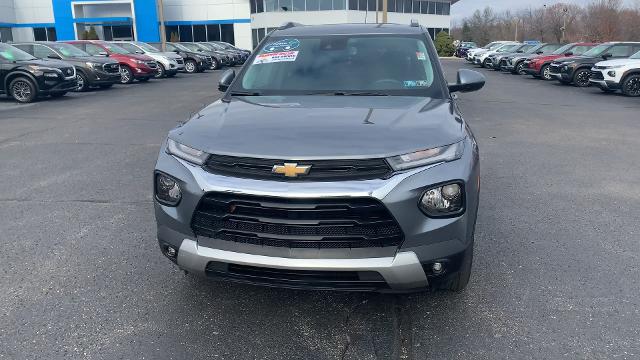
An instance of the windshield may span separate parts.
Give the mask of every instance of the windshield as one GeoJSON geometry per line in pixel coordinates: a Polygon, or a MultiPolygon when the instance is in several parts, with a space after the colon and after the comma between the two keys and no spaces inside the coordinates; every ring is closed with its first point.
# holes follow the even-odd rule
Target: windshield
{"type": "Polygon", "coordinates": [[[235,49],[234,47],[229,44],[222,42],[216,42],[212,44],[220,48],[228,50],[232,50],[235,49]]]}
{"type": "Polygon", "coordinates": [[[49,46],[61,54],[65,57],[88,57],[91,56],[87,53],[72,45],[63,43],[53,43],[49,45],[49,46]]]}
{"type": "Polygon", "coordinates": [[[122,47],[107,43],[101,43],[102,46],[110,51],[114,53],[121,54],[131,54],[131,52],[123,48],[122,47]]]}
{"type": "Polygon", "coordinates": [[[638,52],[636,53],[629,58],[631,59],[640,59],[640,52],[638,52]]]}
{"type": "Polygon", "coordinates": [[[561,47],[552,53],[552,54],[557,55],[562,55],[569,51],[574,46],[576,45],[572,44],[568,44],[561,47]]]}
{"type": "Polygon", "coordinates": [[[597,57],[599,56],[609,49],[611,45],[609,44],[601,44],[587,51],[583,54],[583,56],[588,57],[597,57]]]}
{"type": "Polygon", "coordinates": [[[23,61],[34,60],[37,59],[30,54],[12,46],[0,44],[0,57],[8,61],[23,61]]]}
{"type": "Polygon", "coordinates": [[[370,35],[325,35],[293,38],[274,37],[267,40],[238,80],[232,92],[272,95],[294,94],[303,95],[315,94],[356,95],[396,95],[442,97],[442,93],[433,64],[438,59],[430,55],[424,36],[370,35]]]}
{"type": "Polygon", "coordinates": [[[505,45],[501,43],[495,43],[488,47],[489,50],[495,50],[505,45]]]}
{"type": "Polygon", "coordinates": [[[183,43],[179,45],[181,45],[185,47],[189,51],[198,51],[202,49],[196,44],[192,43],[183,43]]]}
{"type": "Polygon", "coordinates": [[[521,45],[506,45],[496,50],[499,52],[506,52],[516,48],[520,46],[521,45]]]}
{"type": "Polygon", "coordinates": [[[534,46],[528,49],[523,53],[527,54],[531,54],[535,53],[545,46],[544,44],[540,44],[535,46],[534,46]]]}
{"type": "Polygon", "coordinates": [[[181,44],[175,43],[170,44],[172,45],[176,48],[183,51],[191,51],[190,49],[186,47],[181,44]]]}
{"type": "Polygon", "coordinates": [[[147,52],[149,52],[156,53],[161,51],[157,48],[146,43],[142,42],[136,42],[136,45],[141,48],[147,52]]]}

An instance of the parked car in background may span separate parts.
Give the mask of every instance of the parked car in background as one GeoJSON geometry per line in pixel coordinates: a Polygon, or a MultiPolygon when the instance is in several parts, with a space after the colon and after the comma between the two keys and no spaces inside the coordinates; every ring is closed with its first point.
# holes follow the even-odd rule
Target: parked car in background
{"type": "Polygon", "coordinates": [[[152,46],[146,43],[138,41],[115,41],[111,43],[123,48],[133,53],[146,55],[153,59],[158,64],[156,73],[154,77],[156,78],[169,77],[173,77],[180,71],[184,69],[184,60],[181,56],[173,52],[163,52],[152,46]]]}
{"type": "Polygon", "coordinates": [[[592,67],[597,63],[603,60],[628,58],[632,55],[640,51],[640,42],[608,42],[597,46],[584,53],[582,56],[576,56],[554,61],[549,67],[549,71],[552,76],[564,84],[573,84],[578,87],[586,87],[591,84],[590,79],[592,67]]]}
{"type": "Polygon", "coordinates": [[[521,44],[509,50],[500,52],[500,51],[493,54],[489,55],[486,67],[491,68],[495,70],[500,70],[502,60],[506,58],[515,54],[523,54],[532,49],[539,46],[535,44],[521,44]]]}
{"type": "Polygon", "coordinates": [[[624,94],[628,96],[636,97],[640,96],[640,51],[627,59],[621,59],[604,61],[595,64],[591,71],[590,82],[598,87],[605,92],[613,92],[619,90],[624,94]]]}
{"type": "Polygon", "coordinates": [[[543,43],[537,45],[522,53],[511,54],[501,59],[499,65],[501,70],[510,72],[514,74],[525,75],[525,61],[538,56],[550,54],[566,45],[543,43]]]}
{"type": "Polygon", "coordinates": [[[73,45],[93,56],[99,56],[108,57],[120,63],[120,73],[121,77],[120,81],[123,85],[131,83],[135,80],[146,82],[156,74],[157,70],[157,63],[151,58],[145,55],[136,54],[117,46],[104,41],[96,40],[74,40],[65,42],[73,45]]]}
{"type": "Polygon", "coordinates": [[[229,56],[223,53],[216,51],[211,50],[199,44],[191,42],[182,42],[178,44],[187,48],[191,51],[204,55],[208,57],[210,61],[209,68],[211,70],[216,70],[224,66],[230,66],[231,60],[229,56]]]}
{"type": "MultiPolygon", "coordinates": [[[[206,55],[199,52],[195,52],[177,43],[166,43],[166,50],[175,53],[179,55],[183,58],[184,64],[184,71],[188,73],[198,73],[203,72],[209,68],[211,63],[211,59],[206,55]]],[[[161,43],[151,43],[149,44],[159,49],[163,48],[161,43]]]]}
{"type": "Polygon", "coordinates": [[[210,50],[222,53],[229,57],[229,66],[234,66],[243,64],[246,59],[244,53],[241,53],[235,50],[229,50],[222,47],[214,43],[208,42],[202,42],[197,44],[199,44],[210,50]]]}
{"type": "Polygon", "coordinates": [[[480,48],[469,49],[467,52],[466,60],[473,63],[474,61],[474,56],[478,55],[484,52],[494,50],[500,47],[506,43],[511,43],[514,41],[494,41],[480,48]]]}
{"type": "Polygon", "coordinates": [[[461,42],[459,46],[457,47],[455,52],[454,55],[455,56],[459,58],[465,58],[468,50],[473,49],[478,47],[476,43],[474,42],[461,42]]]}
{"type": "Polygon", "coordinates": [[[513,49],[521,45],[521,43],[515,42],[506,43],[496,48],[497,49],[487,51],[474,55],[474,64],[484,67],[490,66],[489,61],[489,56],[497,53],[504,52],[508,52],[513,49]]]}
{"type": "Polygon", "coordinates": [[[248,58],[251,54],[251,50],[242,49],[235,46],[226,42],[218,41],[213,41],[208,43],[214,44],[221,47],[226,50],[233,51],[237,52],[241,57],[243,61],[242,60],[243,64],[248,58]]]}
{"type": "Polygon", "coordinates": [[[60,97],[77,88],[75,66],[59,60],[47,59],[38,59],[32,55],[8,44],[0,43],[0,93],[6,94],[21,103],[29,103],[42,96],[60,97]]]}
{"type": "Polygon", "coordinates": [[[93,87],[108,88],[119,82],[121,78],[119,63],[115,60],[103,57],[92,56],[72,45],[58,42],[24,42],[11,44],[39,59],[59,59],[71,64],[75,67],[76,73],[77,91],[81,92],[93,87]]]}
{"type": "Polygon", "coordinates": [[[520,74],[527,74],[537,78],[541,78],[545,80],[553,80],[549,68],[552,62],[558,59],[573,56],[578,56],[583,54],[599,44],[593,43],[585,43],[571,43],[564,46],[549,54],[544,54],[526,59],[514,68],[520,74]]]}

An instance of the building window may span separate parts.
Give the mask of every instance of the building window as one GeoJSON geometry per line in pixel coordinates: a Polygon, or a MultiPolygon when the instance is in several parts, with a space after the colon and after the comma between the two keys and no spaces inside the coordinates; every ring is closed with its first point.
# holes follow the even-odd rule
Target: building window
{"type": "Polygon", "coordinates": [[[206,30],[207,28],[207,41],[220,41],[221,38],[220,33],[220,25],[218,24],[215,24],[211,25],[207,25],[206,30]]]}
{"type": "Polygon", "coordinates": [[[193,41],[198,42],[203,42],[207,41],[207,30],[205,25],[193,25],[193,41]]]}
{"type": "Polygon", "coordinates": [[[279,0],[279,7],[280,11],[292,11],[293,7],[292,2],[292,0],[279,0]]]}
{"type": "Polygon", "coordinates": [[[333,0],[333,10],[344,10],[345,8],[346,3],[345,1],[347,0],[333,0]]]}
{"type": "Polygon", "coordinates": [[[179,41],[186,42],[192,42],[193,40],[193,30],[191,25],[180,25],[179,27],[178,25],[179,31],[179,41]]]}
{"type": "MultiPolygon", "coordinates": [[[[345,10],[348,2],[350,10],[365,10],[367,6],[367,0],[364,0],[364,6],[358,7],[358,2],[363,0],[250,0],[250,9],[251,13],[292,11],[317,11],[340,10],[345,10]]],[[[375,6],[370,7],[370,11],[374,11],[375,6]]],[[[374,5],[376,0],[370,0],[374,5]]]]}
{"type": "Polygon", "coordinates": [[[0,42],[8,42],[13,41],[12,32],[11,28],[0,28],[0,42]]]}
{"type": "Polygon", "coordinates": [[[179,41],[179,33],[178,26],[165,26],[165,32],[166,40],[169,42],[175,42],[179,41]]]}
{"type": "Polygon", "coordinates": [[[33,28],[34,38],[35,41],[47,41],[47,36],[46,29],[44,28],[33,28]]]}
{"type": "Polygon", "coordinates": [[[233,24],[222,24],[220,25],[221,29],[221,41],[223,41],[231,44],[235,44],[234,31],[233,24]]]}

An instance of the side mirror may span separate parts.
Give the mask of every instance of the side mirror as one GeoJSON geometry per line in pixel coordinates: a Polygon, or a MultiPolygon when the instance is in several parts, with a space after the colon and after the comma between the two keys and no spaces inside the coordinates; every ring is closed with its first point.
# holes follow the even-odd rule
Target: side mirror
{"type": "Polygon", "coordinates": [[[544,54],[544,51],[538,51],[535,53],[539,55],[544,54]]]}
{"type": "Polygon", "coordinates": [[[103,52],[99,52],[98,55],[99,56],[109,57],[109,54],[107,52],[101,51],[103,52]]]}
{"type": "Polygon", "coordinates": [[[610,53],[605,53],[607,54],[603,54],[602,57],[605,61],[606,60],[613,57],[614,56],[610,53]]]}
{"type": "Polygon", "coordinates": [[[571,56],[575,54],[571,51],[567,52],[563,55],[567,56],[571,56]]]}
{"type": "Polygon", "coordinates": [[[144,52],[140,50],[136,50],[135,53],[138,54],[144,54],[144,52]]]}
{"type": "Polygon", "coordinates": [[[180,50],[177,49],[173,50],[173,51],[178,54],[179,52],[180,54],[180,50]]]}
{"type": "Polygon", "coordinates": [[[471,92],[479,90],[484,87],[486,79],[481,73],[475,71],[464,69],[460,69],[457,74],[457,83],[448,85],[449,92],[471,92]]]}
{"type": "Polygon", "coordinates": [[[226,92],[229,87],[234,79],[236,75],[235,70],[229,69],[222,75],[219,81],[218,88],[219,91],[226,92]]]}
{"type": "Polygon", "coordinates": [[[518,50],[517,53],[524,53],[524,51],[522,50],[518,50]]]}
{"type": "Polygon", "coordinates": [[[55,54],[50,54],[46,57],[50,59],[55,59],[60,60],[62,59],[59,55],[55,54]]]}

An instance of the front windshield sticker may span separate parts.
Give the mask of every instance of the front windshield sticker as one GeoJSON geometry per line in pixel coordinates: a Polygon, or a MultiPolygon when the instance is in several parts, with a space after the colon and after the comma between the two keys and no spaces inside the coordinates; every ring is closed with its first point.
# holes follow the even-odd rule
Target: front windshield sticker
{"type": "Polygon", "coordinates": [[[426,60],[426,56],[424,52],[416,52],[417,58],[419,60],[426,60]]]}
{"type": "Polygon", "coordinates": [[[0,52],[0,56],[1,56],[7,60],[11,61],[14,60],[14,55],[9,52],[0,52]]]}
{"type": "Polygon", "coordinates": [[[405,88],[422,87],[427,87],[429,86],[429,82],[426,80],[408,80],[403,82],[405,88]]]}
{"type": "Polygon", "coordinates": [[[289,51],[285,52],[266,53],[257,55],[253,63],[254,64],[263,64],[281,62],[291,62],[295,61],[298,55],[298,51],[289,51]]]}
{"type": "Polygon", "coordinates": [[[275,52],[279,52],[288,51],[296,49],[300,46],[300,41],[297,39],[284,39],[265,45],[262,51],[266,53],[275,52]]]}

